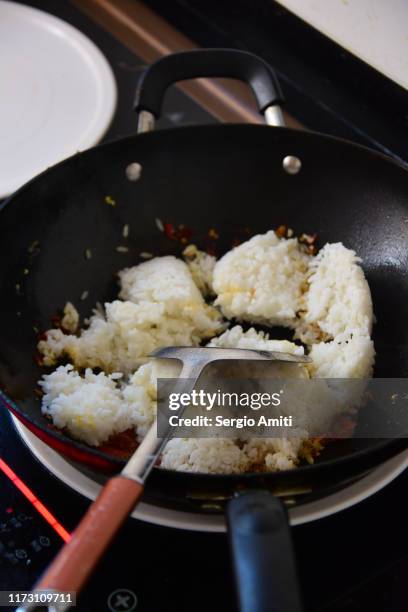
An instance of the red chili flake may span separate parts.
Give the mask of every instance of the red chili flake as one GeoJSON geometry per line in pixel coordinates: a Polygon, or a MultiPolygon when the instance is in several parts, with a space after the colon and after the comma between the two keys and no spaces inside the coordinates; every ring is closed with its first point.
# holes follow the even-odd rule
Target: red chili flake
{"type": "Polygon", "coordinates": [[[164,232],[167,238],[171,240],[178,241],[182,244],[187,244],[189,241],[193,233],[191,228],[189,228],[182,224],[175,228],[173,224],[169,223],[164,223],[163,228],[164,228],[164,232]]]}
{"type": "Polygon", "coordinates": [[[37,337],[38,341],[46,341],[47,339],[47,333],[44,331],[40,332],[38,332],[37,337]]]}
{"type": "Polygon", "coordinates": [[[175,229],[172,223],[164,223],[163,228],[164,226],[164,232],[167,238],[174,240],[176,239],[175,234],[175,229]]]}

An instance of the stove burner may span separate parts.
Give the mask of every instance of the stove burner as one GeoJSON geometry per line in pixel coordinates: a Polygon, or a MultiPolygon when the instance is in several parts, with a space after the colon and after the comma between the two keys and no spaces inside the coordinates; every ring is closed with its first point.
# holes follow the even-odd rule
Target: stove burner
{"type": "MultiPolygon", "coordinates": [[[[34,494],[8,465],[4,460],[0,459],[0,470],[6,475],[16,488],[20,490],[21,492],[37,511],[66,543],[69,539],[70,535],[47,508],[38,499],[34,494]]],[[[11,514],[14,509],[10,507],[6,509],[6,513],[11,514]]]]}

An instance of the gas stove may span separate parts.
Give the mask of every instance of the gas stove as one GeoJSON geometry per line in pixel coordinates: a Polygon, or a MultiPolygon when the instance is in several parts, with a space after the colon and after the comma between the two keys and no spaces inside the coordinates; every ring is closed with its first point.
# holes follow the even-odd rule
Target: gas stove
{"type": "MultiPolygon", "coordinates": [[[[401,612],[406,609],[405,579],[408,569],[408,529],[405,506],[405,493],[408,483],[407,458],[405,454],[321,505],[292,512],[293,536],[306,612],[401,612]]],[[[130,611],[136,612],[236,610],[229,549],[222,518],[197,516],[188,517],[161,511],[143,504],[126,523],[77,603],[78,612],[130,611]]],[[[0,412],[0,590],[29,590],[85,512],[100,486],[102,479],[44,451],[42,445],[21,428],[17,429],[7,412],[0,412]]],[[[203,17],[194,2],[174,2],[173,26],[169,25],[139,3],[92,1],[55,3],[50,0],[29,3],[51,12],[72,23],[95,41],[111,62],[118,84],[118,110],[105,140],[121,137],[136,132],[136,120],[131,110],[136,79],[144,65],[159,54],[160,49],[153,44],[160,24],[161,39],[170,51],[190,44],[186,36],[201,37],[200,43],[208,46],[226,41],[232,45],[223,28],[207,15],[207,28],[198,25],[203,17]],[[135,37],[128,36],[132,21],[142,17],[135,54],[135,37]],[[114,21],[126,8],[130,11],[128,20],[114,21]],[[77,8],[80,3],[87,16],[77,8]]],[[[162,126],[173,127],[194,123],[212,123],[218,120],[252,121],[256,116],[249,100],[228,82],[216,87],[214,102],[203,87],[186,92],[173,88],[168,95],[162,126]]],[[[317,118],[330,133],[351,137],[354,127],[341,113],[319,114],[309,98],[296,114],[300,93],[291,90],[289,75],[286,88],[291,114],[286,120],[297,127],[300,120],[309,127],[319,127],[317,118]]],[[[393,155],[401,157],[400,138],[393,134],[378,146],[378,134],[370,133],[369,121],[364,120],[364,131],[354,130],[355,139],[383,150],[394,143],[393,155]]],[[[152,0],[148,4],[165,13],[164,3],[152,0]]],[[[234,11],[242,11],[243,3],[238,1],[234,11]]],[[[252,50],[248,36],[247,47],[252,50]]]]}

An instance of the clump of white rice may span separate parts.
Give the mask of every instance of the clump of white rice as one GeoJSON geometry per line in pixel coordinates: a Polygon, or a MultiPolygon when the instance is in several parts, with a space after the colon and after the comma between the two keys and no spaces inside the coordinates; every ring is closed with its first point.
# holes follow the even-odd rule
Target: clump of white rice
{"type": "Polygon", "coordinates": [[[253,438],[243,445],[235,440],[228,438],[200,438],[178,439],[174,438],[168,442],[162,456],[161,466],[167,469],[204,473],[222,473],[229,474],[258,471],[281,471],[296,467],[299,462],[299,456],[305,440],[293,438],[288,439],[284,438],[269,439],[265,438],[253,438]]]}
{"type": "Polygon", "coordinates": [[[304,348],[292,342],[285,340],[279,340],[271,339],[267,333],[260,331],[256,331],[253,327],[244,332],[242,326],[237,325],[226,331],[221,335],[212,339],[207,345],[211,347],[248,349],[273,351],[287,353],[295,355],[304,355],[304,348]]]}
{"type": "Polygon", "coordinates": [[[49,375],[45,375],[39,383],[44,393],[42,400],[42,412],[50,417],[56,427],[67,430],[72,437],[85,442],[93,446],[97,446],[107,441],[112,434],[119,433],[135,426],[136,422],[131,411],[125,403],[121,401],[121,395],[117,385],[117,380],[121,378],[121,374],[113,374],[108,376],[103,373],[94,374],[90,368],[86,370],[84,376],[80,376],[70,365],[59,367],[49,375]]]}
{"type": "Polygon", "coordinates": [[[301,306],[301,300],[310,256],[305,253],[297,239],[279,239],[273,230],[265,234],[255,236],[246,242],[231,250],[216,263],[213,274],[213,287],[217,297],[215,304],[219,306],[226,317],[271,326],[279,325],[294,328],[297,322],[296,316],[301,306]]]}
{"type": "Polygon", "coordinates": [[[296,336],[307,344],[313,344],[322,340],[330,340],[351,329],[358,330],[361,335],[370,336],[373,322],[373,313],[370,289],[360,265],[360,260],[352,250],[346,248],[340,243],[325,245],[315,258],[310,259],[308,274],[308,289],[304,294],[301,307],[301,318],[296,331],[296,336]]]}
{"type": "Polygon", "coordinates": [[[242,449],[242,453],[246,458],[249,465],[250,465],[254,471],[254,467],[261,471],[283,471],[289,469],[295,468],[299,462],[299,454],[305,439],[292,437],[294,438],[254,438],[247,441],[242,449]]]}
{"type": "Polygon", "coordinates": [[[358,332],[347,332],[337,335],[335,339],[329,342],[323,342],[312,345],[309,355],[312,360],[307,366],[312,378],[369,378],[372,376],[375,357],[374,343],[369,336],[363,335],[358,332]]]}
{"type": "Polygon", "coordinates": [[[218,311],[205,303],[202,295],[196,285],[186,263],[172,256],[165,256],[152,259],[134,267],[125,269],[119,273],[121,289],[119,297],[124,300],[128,300],[137,304],[159,304],[164,315],[179,320],[187,320],[198,332],[202,338],[211,337],[220,330],[220,315],[218,311]]]}
{"type": "Polygon", "coordinates": [[[125,373],[131,373],[144,361],[151,352],[163,346],[177,345],[196,346],[204,339],[210,338],[224,329],[221,315],[217,309],[205,303],[201,294],[197,288],[185,263],[173,257],[165,257],[152,260],[121,272],[121,295],[126,301],[117,300],[105,304],[105,312],[95,311],[89,322],[88,328],[81,331],[79,336],[64,334],[60,329],[48,330],[45,340],[40,341],[38,348],[43,357],[45,365],[53,365],[62,356],[67,356],[77,368],[100,368],[106,372],[119,371],[125,373]],[[162,272],[163,284],[158,280],[162,272]]]}
{"type": "MultiPolygon", "coordinates": [[[[241,326],[237,325],[225,331],[222,335],[212,339],[207,345],[211,347],[248,349],[253,350],[263,350],[280,353],[285,353],[293,355],[304,355],[304,348],[292,342],[285,340],[279,340],[271,339],[267,333],[261,331],[257,332],[253,327],[244,332],[241,326]]],[[[304,378],[309,376],[307,370],[302,363],[268,362],[246,362],[242,364],[236,362],[230,364],[228,368],[224,365],[219,372],[223,377],[229,375],[236,377],[249,378],[304,378]]]]}
{"type": "Polygon", "coordinates": [[[220,438],[207,438],[195,439],[192,438],[188,439],[173,439],[169,441],[162,456],[161,463],[161,467],[178,471],[183,471],[207,473],[223,473],[230,474],[248,471],[250,466],[247,458],[232,439],[220,438]]]}

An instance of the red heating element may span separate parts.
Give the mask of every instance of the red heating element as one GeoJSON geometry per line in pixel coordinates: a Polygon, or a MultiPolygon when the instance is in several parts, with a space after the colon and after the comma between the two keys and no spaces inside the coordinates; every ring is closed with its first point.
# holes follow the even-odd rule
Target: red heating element
{"type": "Polygon", "coordinates": [[[42,504],[34,494],[8,465],[7,463],[0,459],[0,470],[8,477],[15,487],[19,489],[21,492],[33,506],[37,511],[49,524],[62,539],[66,542],[70,539],[70,535],[47,508],[42,504]]]}

